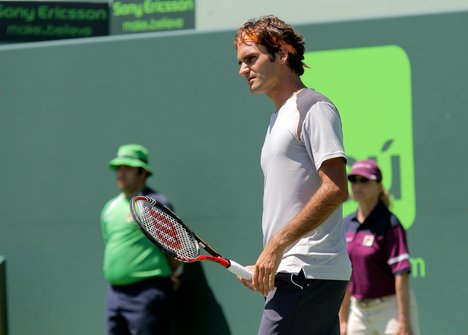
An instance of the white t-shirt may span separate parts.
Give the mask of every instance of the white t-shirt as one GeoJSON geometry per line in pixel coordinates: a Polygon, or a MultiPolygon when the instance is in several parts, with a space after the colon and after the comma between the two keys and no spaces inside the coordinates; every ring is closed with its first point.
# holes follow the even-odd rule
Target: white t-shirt
{"type": "MultiPolygon", "coordinates": [[[[321,183],[318,171],[324,161],[338,157],[346,158],[343,145],[341,121],[338,111],[329,99],[312,89],[305,89],[287,100],[279,110],[272,115],[261,154],[261,165],[264,175],[264,189],[262,225],[264,240],[264,245],[302,209],[319,187],[321,183]]],[[[307,278],[338,280],[349,280],[351,272],[351,265],[347,254],[345,235],[342,219],[342,207],[340,206],[325,222],[286,250],[277,272],[299,273],[302,268],[307,278]]]]}

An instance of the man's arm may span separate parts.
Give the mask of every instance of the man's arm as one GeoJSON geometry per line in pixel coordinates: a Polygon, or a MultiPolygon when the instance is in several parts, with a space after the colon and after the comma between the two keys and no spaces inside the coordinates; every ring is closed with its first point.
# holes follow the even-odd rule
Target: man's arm
{"type": "Polygon", "coordinates": [[[256,263],[252,280],[252,288],[257,291],[265,297],[274,287],[274,283],[275,275],[284,253],[285,249],[296,242],[302,237],[322,224],[348,197],[348,193],[345,160],[341,157],[337,157],[323,162],[318,172],[322,182],[321,185],[305,206],[291,221],[275,234],[265,247],[263,251],[260,255],[256,263]]]}

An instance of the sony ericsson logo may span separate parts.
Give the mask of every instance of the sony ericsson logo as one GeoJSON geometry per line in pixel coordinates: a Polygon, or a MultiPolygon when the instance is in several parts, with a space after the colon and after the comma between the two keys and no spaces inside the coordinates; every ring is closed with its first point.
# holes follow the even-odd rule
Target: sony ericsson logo
{"type": "MultiPolygon", "coordinates": [[[[348,157],[348,168],[354,161],[371,158],[377,161],[384,175],[383,184],[391,195],[392,209],[399,218],[403,226],[407,229],[414,223],[416,210],[413,141],[411,86],[411,68],[408,56],[403,49],[397,46],[379,46],[373,47],[309,52],[305,53],[305,63],[310,66],[301,78],[305,83],[330,97],[338,107],[342,118],[345,146],[348,157]]],[[[355,210],[356,204],[351,200],[344,203],[344,216],[355,210]]]]}

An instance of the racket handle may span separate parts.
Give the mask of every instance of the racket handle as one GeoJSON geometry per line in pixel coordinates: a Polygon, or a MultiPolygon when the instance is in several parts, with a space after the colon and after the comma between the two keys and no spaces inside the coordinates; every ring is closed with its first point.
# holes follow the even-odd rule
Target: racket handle
{"type": "Polygon", "coordinates": [[[251,280],[252,276],[252,272],[246,268],[239,264],[231,260],[230,261],[230,265],[227,269],[231,272],[247,280],[251,280]]]}

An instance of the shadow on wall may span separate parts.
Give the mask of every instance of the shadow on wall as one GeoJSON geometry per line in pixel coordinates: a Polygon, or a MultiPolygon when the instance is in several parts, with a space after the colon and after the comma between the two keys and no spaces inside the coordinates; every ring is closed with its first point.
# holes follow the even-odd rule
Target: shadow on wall
{"type": "Polygon", "coordinates": [[[173,335],[201,334],[206,335],[230,335],[231,333],[225,316],[221,306],[217,301],[211,289],[208,284],[201,262],[192,263],[184,264],[184,271],[181,277],[181,287],[176,291],[174,330],[173,335]]]}

